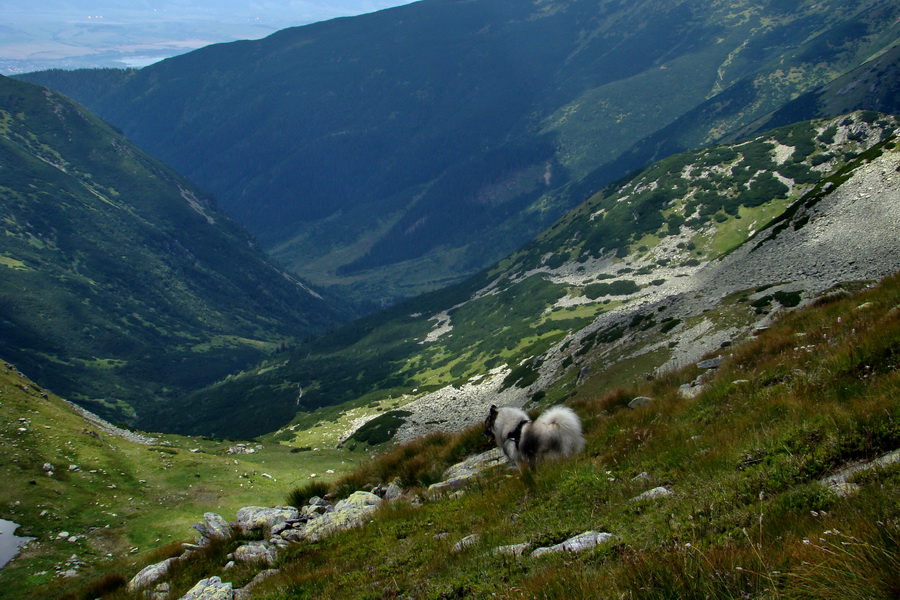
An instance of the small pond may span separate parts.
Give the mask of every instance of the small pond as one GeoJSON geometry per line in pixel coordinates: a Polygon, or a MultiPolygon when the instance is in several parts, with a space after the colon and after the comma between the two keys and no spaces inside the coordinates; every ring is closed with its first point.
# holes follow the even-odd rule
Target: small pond
{"type": "Polygon", "coordinates": [[[20,537],[13,534],[18,527],[18,524],[6,520],[0,519],[0,568],[4,567],[7,563],[15,557],[21,546],[34,538],[20,537]]]}

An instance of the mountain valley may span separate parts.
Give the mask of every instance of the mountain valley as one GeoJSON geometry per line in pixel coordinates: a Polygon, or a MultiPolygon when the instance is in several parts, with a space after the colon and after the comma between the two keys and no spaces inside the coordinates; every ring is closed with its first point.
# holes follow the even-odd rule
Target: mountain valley
{"type": "Polygon", "coordinates": [[[900,591],[900,404],[900,157],[898,5],[881,0],[808,2],[423,0],[403,7],[281,31],[263,40],[215,45],[139,70],[50,71],[0,80],[0,472],[0,515],[33,539],[0,573],[0,600],[250,600],[417,598],[894,598],[900,591]],[[518,406],[532,416],[563,403],[582,419],[587,448],[571,459],[525,471],[510,469],[482,428],[490,405],[518,406]],[[257,511],[283,515],[244,528],[257,511]]]}
{"type": "Polygon", "coordinates": [[[198,389],[262,358],[274,349],[320,333],[349,319],[351,312],[335,299],[329,299],[274,266],[245,231],[218,210],[195,186],[131,145],[121,135],[73,102],[44,88],[0,77],[0,199],[4,208],[0,253],[0,353],[46,387],[115,421],[138,423],[151,430],[160,399],[198,389]]]}
{"type": "MultiPolygon", "coordinates": [[[[527,246],[484,273],[460,285],[413,300],[360,321],[195,394],[198,418],[169,425],[182,433],[222,431],[239,414],[242,427],[250,423],[250,406],[299,410],[296,419],[275,437],[280,440],[304,439],[312,423],[334,422],[331,445],[366,435],[366,428],[383,432],[370,439],[386,442],[385,431],[408,439],[434,429],[455,430],[479,421],[490,404],[552,403],[602,390],[578,386],[587,370],[608,388],[694,361],[702,354],[743,337],[784,308],[795,307],[844,282],[877,279],[898,270],[900,223],[896,170],[896,119],[874,113],[861,113],[830,120],[795,124],[746,141],[671,157],[599,192],[527,246]]],[[[278,426],[272,421],[256,430],[242,429],[243,435],[257,435],[278,426]]]]}
{"type": "MultiPolygon", "coordinates": [[[[834,1],[801,4],[691,1],[669,3],[573,0],[545,2],[428,0],[376,13],[284,30],[262,40],[215,45],[136,71],[53,71],[23,76],[71,96],[122,130],[140,146],[213,194],[226,212],[257,236],[263,247],[290,270],[319,285],[330,286],[366,312],[462,280],[513,252],[595,191],[635,169],[672,154],[720,141],[795,99],[886,54],[889,69],[896,61],[898,7],[892,1],[867,0],[850,5],[834,1]]],[[[859,109],[896,110],[896,96],[887,89],[856,95],[837,112],[824,112],[813,102],[795,106],[793,121],[836,115],[859,109]]]]}

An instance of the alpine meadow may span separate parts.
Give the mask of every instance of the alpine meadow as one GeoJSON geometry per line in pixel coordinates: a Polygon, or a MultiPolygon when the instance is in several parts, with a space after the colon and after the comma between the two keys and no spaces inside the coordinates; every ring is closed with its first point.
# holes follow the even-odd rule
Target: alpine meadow
{"type": "Polygon", "coordinates": [[[900,108],[900,5],[886,0],[759,0],[422,0],[404,6],[279,31],[263,39],[212,45],[138,69],[51,70],[0,78],[0,472],[0,599],[143,600],[566,598],[890,599],[900,597],[900,108]]]}

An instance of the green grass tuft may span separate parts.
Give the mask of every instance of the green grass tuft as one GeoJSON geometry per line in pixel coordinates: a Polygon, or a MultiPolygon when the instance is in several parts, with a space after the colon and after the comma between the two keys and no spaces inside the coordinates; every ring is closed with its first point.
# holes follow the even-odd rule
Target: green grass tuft
{"type": "MultiPolygon", "coordinates": [[[[695,365],[634,385],[576,398],[571,405],[583,419],[587,440],[586,452],[572,460],[544,465],[526,477],[501,468],[465,490],[461,497],[433,499],[424,493],[420,505],[401,501],[385,507],[371,525],[333,538],[317,546],[300,548],[285,562],[282,575],[260,590],[260,598],[479,597],[526,598],[896,598],[900,587],[900,475],[895,465],[857,473],[851,480],[858,492],[840,497],[818,482],[841,469],[900,448],[900,373],[895,340],[900,339],[895,307],[900,303],[900,275],[858,295],[840,294],[784,317],[763,334],[735,348],[694,399],[680,398],[677,386],[698,377],[695,365]],[[614,533],[613,543],[578,554],[514,558],[490,554],[494,547],[528,542],[532,547],[552,545],[589,529],[614,533]],[[658,500],[632,501],[638,494],[662,485],[674,493],[658,500]],[[481,541],[463,552],[451,552],[455,542],[476,533],[481,541]],[[653,398],[651,405],[632,411],[627,403],[638,394],[653,398]]],[[[458,435],[436,434],[392,449],[335,484],[342,493],[398,478],[405,486],[424,487],[447,465],[485,447],[477,427],[458,435]]]]}

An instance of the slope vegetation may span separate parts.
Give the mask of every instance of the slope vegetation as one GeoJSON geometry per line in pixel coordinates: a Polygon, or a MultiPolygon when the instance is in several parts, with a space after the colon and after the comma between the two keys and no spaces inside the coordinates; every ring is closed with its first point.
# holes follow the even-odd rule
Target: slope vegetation
{"type": "Polygon", "coordinates": [[[612,386],[692,361],[704,353],[736,341],[783,308],[796,307],[838,283],[884,276],[898,270],[898,154],[895,144],[896,119],[874,113],[860,113],[830,120],[800,123],[743,142],[675,156],[599,192],[519,252],[463,284],[410,301],[235,376],[194,396],[199,415],[230,415],[221,419],[182,419],[172,426],[195,432],[230,430],[257,436],[279,424],[253,407],[267,406],[270,416],[300,409],[296,420],[283,428],[276,438],[301,444],[380,443],[395,435],[404,440],[432,430],[457,430],[477,421],[491,403],[540,403],[596,391],[584,382],[586,373],[612,386]],[[324,420],[331,423],[314,442],[308,439],[308,426],[324,420]]]}
{"type": "Polygon", "coordinates": [[[4,207],[0,231],[0,352],[45,386],[116,420],[140,421],[151,426],[158,401],[207,385],[236,369],[256,361],[281,344],[319,334],[348,316],[335,305],[274,267],[256,247],[251,236],[222,213],[196,187],[130,144],[117,132],[68,99],[46,89],[0,77],[0,198],[4,207]]]}
{"type": "MultiPolygon", "coordinates": [[[[702,373],[693,365],[650,382],[579,400],[573,404],[586,424],[588,444],[584,455],[558,466],[539,468],[532,477],[502,471],[465,490],[464,494],[416,505],[402,500],[385,508],[374,523],[324,543],[299,548],[283,560],[280,575],[259,598],[299,598],[318,595],[337,598],[406,597],[596,598],[601,597],[670,598],[894,598],[900,590],[900,514],[895,496],[900,490],[900,406],[897,401],[900,372],[900,278],[893,276],[858,296],[841,291],[782,319],[757,338],[730,350],[721,367],[705,376],[702,392],[686,400],[678,389],[702,373]],[[613,534],[609,541],[586,551],[531,556],[533,549],[552,546],[588,530],[613,534]],[[882,456],[885,460],[869,470],[844,469],[882,456]],[[625,404],[638,395],[650,399],[642,408],[630,409],[625,404]],[[524,556],[513,555],[510,546],[524,544],[524,556]],[[466,546],[457,543],[474,534],[466,546]]],[[[404,474],[428,473],[419,466],[440,453],[441,439],[393,453],[353,480],[399,475],[407,486],[422,483],[404,474]]]]}
{"type": "Polygon", "coordinates": [[[886,0],[867,0],[850,5],[834,0],[819,3],[682,1],[554,0],[550,2],[426,0],[391,10],[281,31],[263,40],[212,46],[135,72],[38,73],[28,77],[71,95],[123,130],[142,147],[217,196],[225,210],[252,231],[286,266],[318,283],[338,285],[368,309],[455,281],[483,268],[518,248],[589,194],[631,170],[675,152],[706,145],[780,107],[795,96],[828,83],[896,44],[897,4],[886,0]],[[622,153],[644,138],[650,141],[620,160],[622,153]],[[679,125],[658,139],[653,136],[676,121],[679,125]],[[585,186],[571,185],[588,176],[585,186]]]}
{"type": "MultiPolygon", "coordinates": [[[[307,598],[541,598],[556,599],[633,598],[826,598],[891,599],[900,592],[900,413],[897,397],[900,386],[900,276],[894,275],[858,291],[834,290],[809,306],[784,316],[755,338],[731,348],[712,371],[701,362],[637,384],[581,398],[571,404],[585,423],[586,450],[572,459],[520,473],[498,464],[454,493],[429,486],[460,451],[480,451],[478,425],[459,435],[435,434],[392,449],[329,487],[337,498],[378,483],[393,483],[402,493],[384,502],[353,530],[281,545],[273,565],[227,563],[246,539],[232,537],[190,556],[163,584],[171,597],[179,597],[208,577],[242,589],[263,568],[267,577],[253,589],[252,598],[279,600],[307,598]],[[693,397],[685,397],[681,386],[702,380],[693,397]]],[[[328,487],[308,485],[291,494],[296,500],[323,493],[328,487]]],[[[109,598],[136,599],[147,593],[118,591],[109,598]]],[[[82,597],[89,597],[95,583],[85,582],[82,597]]]]}
{"type": "Polygon", "coordinates": [[[138,569],[134,565],[181,550],[180,541],[191,537],[191,525],[207,510],[231,514],[244,505],[282,503],[285,488],[304,484],[310,474],[319,473],[319,480],[329,480],[324,471],[331,469],[336,477],[347,473],[354,459],[334,452],[292,452],[285,446],[252,443],[242,444],[245,454],[235,443],[157,434],[142,434],[119,428],[79,409],[28,379],[14,364],[0,361],[0,475],[5,483],[0,490],[0,517],[22,525],[17,535],[33,538],[14,561],[0,570],[0,598],[11,600],[61,598],[95,599],[138,569]],[[106,582],[101,586],[90,584],[94,580],[106,582]]]}

